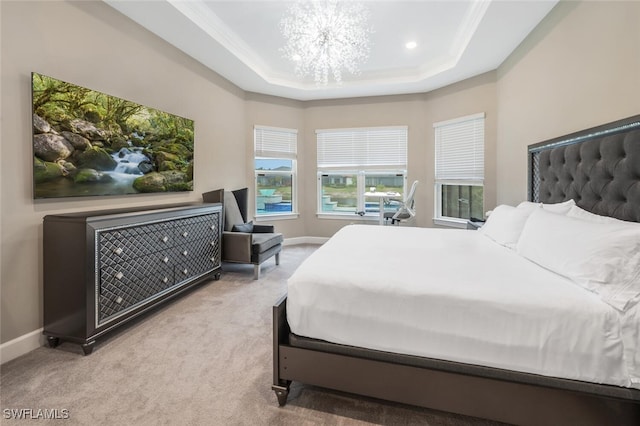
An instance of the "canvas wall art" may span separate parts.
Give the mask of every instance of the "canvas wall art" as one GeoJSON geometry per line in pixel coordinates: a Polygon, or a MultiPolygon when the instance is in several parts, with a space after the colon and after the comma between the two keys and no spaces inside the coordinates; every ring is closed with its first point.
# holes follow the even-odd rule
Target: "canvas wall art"
{"type": "Polygon", "coordinates": [[[33,153],[33,178],[34,198],[45,198],[116,195],[189,191],[193,190],[194,121],[126,100],[37,73],[32,73],[33,153]]]}

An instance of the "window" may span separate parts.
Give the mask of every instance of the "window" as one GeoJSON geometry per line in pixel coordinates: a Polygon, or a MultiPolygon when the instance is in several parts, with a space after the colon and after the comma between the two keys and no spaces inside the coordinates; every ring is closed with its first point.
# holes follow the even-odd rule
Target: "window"
{"type": "Polygon", "coordinates": [[[438,224],[444,224],[453,225],[465,223],[471,217],[483,218],[483,207],[484,153],[484,128],[485,114],[481,113],[442,122],[434,123],[435,133],[435,216],[434,221],[438,224]]]}
{"type": "Polygon", "coordinates": [[[267,215],[289,215],[297,212],[296,197],[295,193],[296,181],[297,130],[258,126],[254,126],[255,167],[255,190],[256,197],[255,201],[256,217],[267,215]]]}
{"type": "MultiPolygon", "coordinates": [[[[356,214],[378,218],[380,208],[378,199],[367,199],[364,194],[373,188],[377,191],[393,191],[403,194],[406,186],[407,150],[407,126],[391,127],[317,130],[318,214],[335,216],[356,214]]],[[[394,205],[388,204],[389,211],[394,210],[394,205]]]]}

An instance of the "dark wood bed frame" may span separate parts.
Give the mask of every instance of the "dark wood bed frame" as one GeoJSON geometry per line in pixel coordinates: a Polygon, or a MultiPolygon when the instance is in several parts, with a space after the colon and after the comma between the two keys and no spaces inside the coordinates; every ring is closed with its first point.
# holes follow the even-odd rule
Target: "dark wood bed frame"
{"type": "MultiPolygon", "coordinates": [[[[384,352],[335,344],[296,336],[291,333],[286,321],[286,294],[273,308],[273,388],[281,406],[286,404],[290,383],[294,381],[370,397],[515,424],[530,425],[640,425],[640,390],[543,376],[520,372],[384,352]]],[[[580,207],[598,214],[640,222],[640,115],[529,146],[529,199],[538,202],[559,202],[573,198],[580,207]]]]}

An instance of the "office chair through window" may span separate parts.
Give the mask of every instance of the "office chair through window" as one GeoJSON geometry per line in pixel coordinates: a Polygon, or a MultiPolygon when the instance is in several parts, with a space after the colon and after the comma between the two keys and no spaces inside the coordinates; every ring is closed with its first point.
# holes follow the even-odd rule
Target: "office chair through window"
{"type": "Polygon", "coordinates": [[[398,202],[398,209],[393,212],[384,212],[385,224],[391,219],[391,224],[394,225],[402,221],[406,221],[415,216],[415,200],[414,200],[416,188],[419,182],[417,180],[414,181],[408,194],[406,198],[402,202],[398,202]]]}

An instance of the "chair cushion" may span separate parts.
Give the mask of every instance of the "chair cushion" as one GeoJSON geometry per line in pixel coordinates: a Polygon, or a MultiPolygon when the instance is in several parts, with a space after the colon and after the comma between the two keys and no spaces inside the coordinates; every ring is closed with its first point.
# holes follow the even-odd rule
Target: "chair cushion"
{"type": "Polygon", "coordinates": [[[241,213],[239,208],[235,197],[233,193],[229,191],[224,191],[224,200],[225,218],[224,231],[232,231],[234,225],[239,224],[243,224],[244,220],[241,213]]]}
{"type": "Polygon", "coordinates": [[[283,237],[281,233],[260,233],[256,234],[252,234],[252,254],[259,254],[264,252],[277,245],[282,243],[283,237]]]}
{"type": "Polygon", "coordinates": [[[247,222],[249,223],[235,224],[234,224],[232,228],[232,232],[240,232],[251,233],[253,232],[254,226],[253,222],[247,222]]]}

